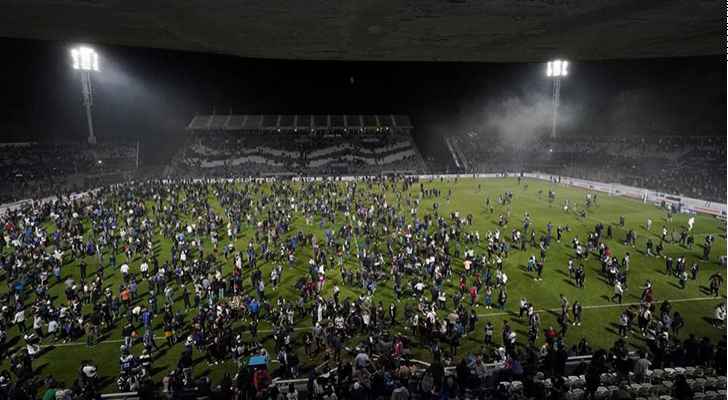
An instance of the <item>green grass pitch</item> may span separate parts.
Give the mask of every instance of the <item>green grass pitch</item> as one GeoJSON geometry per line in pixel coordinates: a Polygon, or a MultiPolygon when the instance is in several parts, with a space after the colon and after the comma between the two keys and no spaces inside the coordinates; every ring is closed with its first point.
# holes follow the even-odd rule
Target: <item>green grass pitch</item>
{"type": "MultiPolygon", "coordinates": [[[[683,339],[690,333],[710,337],[715,343],[723,333],[709,324],[715,306],[725,300],[725,286],[721,290],[721,298],[710,298],[706,291],[708,276],[717,271],[725,272],[718,262],[718,256],[726,254],[725,223],[709,216],[697,215],[694,231],[696,245],[690,250],[675,243],[666,244],[664,254],[674,257],[684,255],[688,257],[688,266],[703,255],[701,245],[705,234],[714,233],[717,239],[708,262],[700,262],[700,273],[697,281],[688,281],[686,290],[680,289],[675,278],[664,275],[664,258],[644,256],[645,242],[651,235],[655,244],[659,241],[658,232],[667,224],[665,211],[654,205],[599,193],[598,205],[590,208],[585,219],[581,219],[572,211],[565,213],[560,204],[568,198],[573,208],[583,208],[586,191],[527,179],[527,190],[513,178],[481,179],[462,179],[457,180],[421,180],[427,188],[437,187],[443,192],[439,199],[423,199],[419,215],[431,212],[434,200],[440,203],[440,216],[459,210],[461,216],[472,214],[475,221],[466,231],[480,231],[481,245],[473,250],[483,254],[485,233],[498,228],[497,218],[508,211],[494,203],[497,196],[509,190],[513,192],[510,224],[500,230],[508,238],[512,228],[521,229],[524,213],[529,213],[539,233],[545,233],[547,223],[571,226],[559,244],[553,241],[544,270],[542,281],[536,281],[524,266],[532,253],[538,257],[537,249],[512,250],[503,265],[508,277],[508,302],[505,312],[480,306],[477,310],[479,318],[475,333],[461,340],[459,356],[482,349],[483,326],[487,320],[495,324],[495,342],[500,343],[499,331],[504,320],[510,320],[518,335],[519,343],[526,343],[527,321],[518,319],[518,300],[525,295],[542,312],[542,327],[557,326],[555,313],[547,310],[559,308],[559,294],[563,293],[570,301],[579,300],[584,306],[582,326],[569,328],[567,345],[575,344],[584,336],[594,348],[609,348],[616,339],[616,321],[625,306],[618,306],[609,300],[613,290],[600,275],[599,261],[592,255],[584,264],[587,271],[585,289],[576,288],[566,274],[567,259],[572,255],[571,239],[576,235],[583,244],[588,234],[599,221],[614,228],[614,239],[607,242],[619,260],[628,250],[632,257],[628,289],[625,293],[624,303],[638,303],[642,284],[648,279],[652,279],[657,304],[666,299],[674,300],[673,308],[684,316],[686,324],[680,335],[683,339]],[[625,217],[627,227],[637,231],[637,247],[633,248],[623,246],[626,231],[618,225],[620,215],[625,217]],[[551,205],[545,196],[550,188],[556,191],[556,199],[551,205]],[[485,207],[486,195],[494,206],[493,214],[485,207]],[[652,233],[645,229],[647,218],[653,219],[652,233]],[[449,202],[445,198],[448,188],[453,191],[449,202]]],[[[71,385],[82,359],[94,359],[104,380],[104,391],[114,391],[119,368],[120,324],[114,330],[103,333],[103,341],[92,347],[87,347],[84,341],[63,344],[43,340],[50,349],[32,363],[39,376],[51,375],[67,385],[71,385]]],[[[281,296],[294,301],[298,296],[293,284],[308,272],[306,264],[311,254],[310,246],[299,248],[294,268],[284,267],[283,279],[276,293],[266,281],[266,297],[281,296]]],[[[176,365],[183,344],[178,344],[173,348],[159,352],[154,360],[154,378],[157,382],[176,365]]],[[[347,287],[335,267],[328,267],[324,296],[330,296],[335,283],[342,289],[341,298],[358,296],[363,289],[347,287]]],[[[209,373],[216,381],[226,371],[234,373],[236,367],[231,359],[221,365],[210,366],[205,362],[196,363],[195,374],[209,373]]],[[[394,300],[392,279],[377,285],[374,301],[383,301],[385,308],[394,300]]],[[[309,226],[299,214],[291,230],[317,234],[322,243],[323,233],[316,218],[309,226]]],[[[244,250],[254,234],[251,227],[246,226],[235,242],[236,250],[244,250]]],[[[302,343],[302,336],[311,327],[311,319],[297,316],[296,343],[302,343]]],[[[68,259],[63,268],[63,279],[70,277],[78,280],[78,260],[68,259]]],[[[161,264],[170,254],[170,242],[156,237],[157,253],[161,264]]],[[[262,322],[259,328],[269,352],[273,353],[270,325],[262,322]]],[[[675,215],[671,226],[677,232],[687,225],[688,215],[675,215]]],[[[107,270],[113,277],[105,282],[118,295],[120,272],[107,270]]],[[[323,355],[307,360],[300,345],[296,347],[300,360],[307,365],[322,363],[323,355]]],[[[24,344],[22,339],[14,340],[19,334],[15,327],[8,332],[8,342],[15,342],[14,351],[24,344]]],[[[412,350],[416,358],[430,361],[429,350],[415,346],[412,350]]],[[[642,337],[632,333],[627,341],[635,348],[645,347],[642,337]]],[[[218,215],[225,215],[218,200],[212,194],[207,200],[218,215]]],[[[457,273],[445,284],[449,293],[457,289],[457,273]]],[[[89,275],[96,271],[97,257],[87,257],[89,275]]],[[[51,287],[51,294],[63,299],[63,284],[51,287]]],[[[253,295],[248,271],[245,267],[244,289],[253,295]]],[[[273,262],[260,266],[265,280],[269,277],[273,262]]],[[[390,331],[409,335],[410,330],[400,324],[390,331]]],[[[131,271],[138,272],[141,257],[130,262],[131,271]]],[[[176,309],[182,308],[181,290],[176,290],[176,309]]],[[[461,259],[453,259],[455,272],[463,270],[461,259]]],[[[158,317],[155,321],[155,332],[159,337],[163,331],[158,317]]],[[[147,284],[140,282],[140,296],[144,301],[147,284]]],[[[400,314],[404,313],[404,304],[416,300],[405,298],[398,308],[400,314]]],[[[345,262],[356,267],[356,258],[351,253],[345,262]]],[[[207,254],[211,253],[211,241],[207,237],[204,241],[207,254]]],[[[225,273],[232,271],[232,260],[225,263],[225,273]]],[[[244,337],[249,337],[248,330],[237,324],[244,337]]],[[[394,203],[394,193],[389,191],[384,194],[394,203]]],[[[419,194],[419,185],[414,185],[410,192],[419,194]]],[[[126,256],[119,254],[116,262],[120,265],[126,256]]],[[[141,353],[141,344],[135,344],[135,354],[141,353]]],[[[205,356],[195,349],[194,359],[205,356]]],[[[221,229],[221,246],[227,242],[221,229]]],[[[2,369],[9,368],[8,360],[3,360],[2,369]]],[[[167,348],[163,340],[157,340],[160,347],[167,348]]],[[[365,195],[368,190],[358,190],[358,196],[365,195]]],[[[7,292],[7,285],[1,285],[0,292],[7,292]]],[[[56,228],[48,222],[49,232],[56,228]]],[[[33,322],[28,313],[26,324],[33,322]]],[[[337,224],[345,219],[337,216],[337,224]]],[[[372,191],[380,192],[376,185],[372,191]]]]}

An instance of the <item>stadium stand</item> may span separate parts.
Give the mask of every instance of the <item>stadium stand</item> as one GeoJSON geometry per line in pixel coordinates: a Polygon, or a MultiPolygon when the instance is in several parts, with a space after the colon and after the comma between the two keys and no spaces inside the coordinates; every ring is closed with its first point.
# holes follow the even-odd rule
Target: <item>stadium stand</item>
{"type": "Polygon", "coordinates": [[[726,188],[725,177],[722,173],[726,168],[726,137],[687,137],[649,136],[622,138],[618,137],[540,138],[524,143],[509,142],[503,138],[484,137],[477,135],[456,135],[445,139],[453,159],[461,171],[473,172],[538,171],[558,175],[608,182],[613,182],[695,198],[726,202],[726,188]]]}
{"type": "Polygon", "coordinates": [[[346,122],[346,126],[349,128],[358,129],[362,128],[363,126],[361,118],[361,115],[345,115],[346,122]]]}
{"type": "Polygon", "coordinates": [[[0,145],[0,179],[3,183],[3,189],[0,193],[0,203],[33,198],[40,198],[75,191],[80,191],[97,184],[123,181],[136,169],[136,144],[117,141],[90,146],[85,143],[68,142],[64,143],[12,143],[0,145]]]}
{"type": "MultiPolygon", "coordinates": [[[[242,125],[242,129],[247,130],[256,130],[261,128],[263,121],[263,116],[259,115],[247,115],[242,125]]],[[[191,128],[195,128],[191,126],[191,128]]]]}
{"type": "Polygon", "coordinates": [[[263,129],[276,129],[280,127],[279,122],[280,115],[264,115],[262,116],[261,117],[261,122],[260,127],[263,129]]]}
{"type": "Polygon", "coordinates": [[[318,175],[333,173],[344,173],[362,175],[399,171],[414,173],[425,172],[425,164],[411,136],[412,127],[408,116],[376,115],[297,115],[195,116],[187,127],[191,135],[187,146],[179,152],[172,162],[174,173],[189,176],[200,173],[206,176],[223,176],[273,174],[295,174],[318,175]],[[261,121],[261,128],[252,128],[248,121],[261,121]],[[382,127],[379,122],[389,120],[391,126],[382,127]],[[296,135],[295,140],[291,140],[292,133],[296,135]],[[240,126],[236,131],[232,126],[240,126]]]}
{"type": "Polygon", "coordinates": [[[243,127],[246,117],[245,115],[231,115],[228,120],[224,126],[225,130],[239,130],[243,129],[243,127]]]}
{"type": "Polygon", "coordinates": [[[331,128],[334,129],[342,129],[346,128],[346,120],[344,115],[331,115],[330,118],[331,124],[331,128]]]}
{"type": "Polygon", "coordinates": [[[328,115],[314,115],[313,118],[313,125],[314,129],[319,130],[319,129],[323,130],[327,130],[331,127],[330,120],[330,116],[328,115]]]}
{"type": "Polygon", "coordinates": [[[379,125],[386,128],[391,127],[395,124],[393,124],[393,120],[391,115],[379,115],[378,118],[379,125]]]}
{"type": "Polygon", "coordinates": [[[297,115],[296,118],[296,125],[295,125],[298,130],[310,130],[312,127],[312,116],[310,115],[297,115]]]}

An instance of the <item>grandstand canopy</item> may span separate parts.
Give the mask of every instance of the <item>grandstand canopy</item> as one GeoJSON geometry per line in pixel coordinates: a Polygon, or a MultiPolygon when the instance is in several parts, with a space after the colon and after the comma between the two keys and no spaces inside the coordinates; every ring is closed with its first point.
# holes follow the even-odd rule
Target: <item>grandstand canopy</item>
{"type": "Polygon", "coordinates": [[[249,115],[232,114],[228,115],[196,115],[187,126],[187,130],[200,131],[243,131],[272,130],[323,130],[362,129],[369,131],[374,130],[386,130],[387,128],[403,130],[412,130],[413,126],[409,116],[385,114],[378,115],[368,114],[362,115],[358,114],[338,115],[283,114],[279,115],[249,115]]]}
{"type": "Polygon", "coordinates": [[[0,14],[0,36],[187,50],[228,54],[256,58],[347,60],[522,62],[541,62],[555,56],[556,51],[572,60],[587,60],[710,55],[723,54],[725,3],[713,0],[694,1],[638,0],[557,1],[551,0],[480,1],[470,0],[371,1],[359,0],[336,2],[316,0],[299,2],[258,0],[238,1],[131,2],[104,0],[25,0],[3,2],[0,14]]]}

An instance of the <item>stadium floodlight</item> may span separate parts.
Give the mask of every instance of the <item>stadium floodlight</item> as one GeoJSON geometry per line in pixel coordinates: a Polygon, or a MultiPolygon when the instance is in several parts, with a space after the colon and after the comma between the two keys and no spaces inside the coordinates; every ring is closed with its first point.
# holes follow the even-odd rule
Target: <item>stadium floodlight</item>
{"type": "Polygon", "coordinates": [[[555,60],[547,63],[547,77],[564,77],[568,75],[568,70],[569,62],[564,60],[555,60]]]}
{"type": "Polygon", "coordinates": [[[91,78],[91,72],[99,72],[99,60],[98,53],[90,47],[84,46],[71,49],[72,66],[74,70],[80,71],[82,87],[83,103],[86,111],[89,134],[88,141],[91,145],[96,143],[96,139],[93,128],[93,122],[91,109],[93,105],[93,90],[91,78]]]}
{"type": "Polygon", "coordinates": [[[77,70],[94,71],[99,71],[98,54],[91,48],[83,46],[77,48],[71,49],[71,54],[73,62],[73,68],[77,70]]]}
{"type": "Polygon", "coordinates": [[[561,79],[568,76],[568,72],[569,62],[565,60],[558,59],[547,62],[546,76],[553,80],[552,101],[553,110],[552,127],[551,137],[556,138],[556,130],[558,118],[558,108],[560,101],[560,93],[561,79]]]}

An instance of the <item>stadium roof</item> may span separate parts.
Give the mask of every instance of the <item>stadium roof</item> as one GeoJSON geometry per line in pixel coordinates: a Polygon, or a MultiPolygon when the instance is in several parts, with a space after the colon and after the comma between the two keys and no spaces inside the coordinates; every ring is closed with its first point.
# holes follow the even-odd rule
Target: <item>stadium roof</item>
{"type": "Polygon", "coordinates": [[[248,0],[132,2],[113,0],[25,0],[6,2],[0,6],[0,36],[8,37],[74,41],[219,53],[258,58],[338,60],[366,60],[528,62],[543,61],[557,55],[579,60],[685,56],[723,54],[725,4],[716,0],[688,1],[660,0],[430,0],[413,1],[381,0],[321,1],[248,0]]]}
{"type": "Polygon", "coordinates": [[[312,129],[324,129],[335,128],[342,129],[351,127],[370,130],[379,128],[412,129],[413,127],[411,120],[408,115],[362,115],[358,114],[340,115],[310,115],[306,114],[291,115],[196,115],[187,126],[187,130],[211,130],[215,131],[224,130],[234,131],[239,130],[262,130],[284,129],[288,130],[297,129],[307,130],[312,129]]]}

